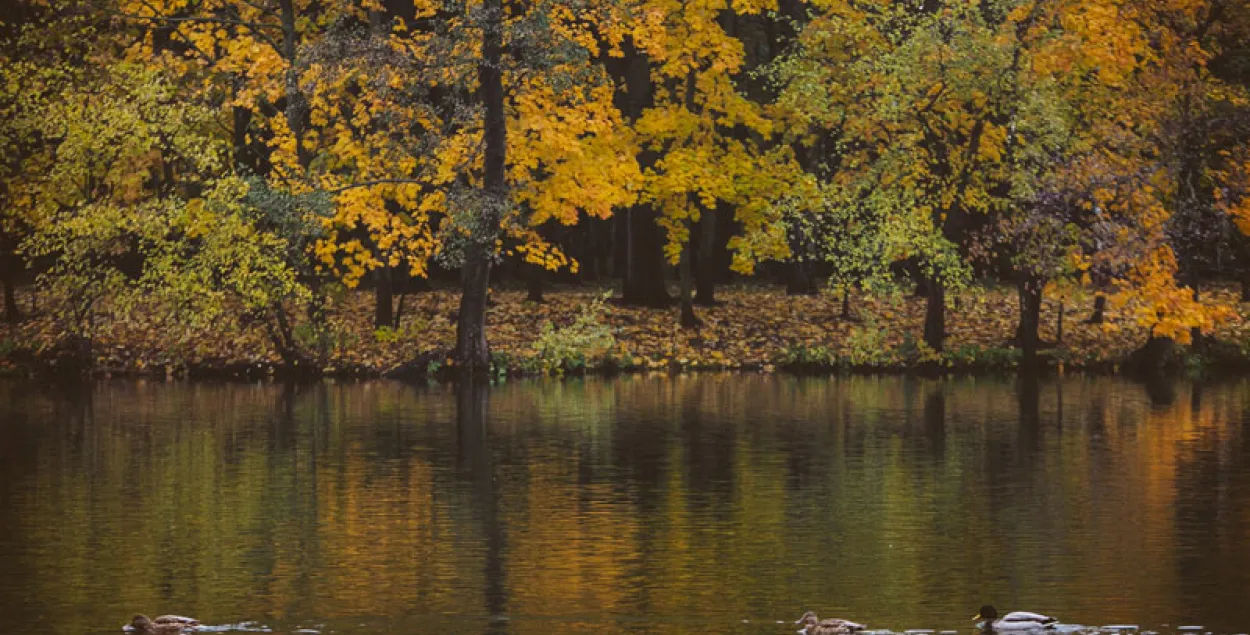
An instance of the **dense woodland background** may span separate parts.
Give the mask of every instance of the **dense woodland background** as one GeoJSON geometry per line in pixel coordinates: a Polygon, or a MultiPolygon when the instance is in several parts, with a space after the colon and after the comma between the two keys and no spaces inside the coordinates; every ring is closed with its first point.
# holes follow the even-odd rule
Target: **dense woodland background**
{"type": "MultiPolygon", "coordinates": [[[[491,282],[511,283],[537,302],[551,283],[620,284],[619,304],[680,309],[670,315],[694,349],[717,337],[717,286],[732,282],[783,285],[788,294],[824,294],[841,307],[791,304],[783,328],[856,317],[858,307],[888,321],[901,293],[925,298],[914,322],[898,319],[916,359],[934,359],[947,347],[951,311],[1011,316],[1010,343],[1027,357],[1055,343],[1041,337],[1043,318],[1056,308],[1107,333],[1128,328],[1145,348],[1202,341],[1242,315],[1226,284],[1250,279],[1250,121],[1250,4],[1245,0],[816,0],[490,0],[434,3],[391,0],[29,0],[5,2],[0,38],[0,258],[6,318],[15,324],[42,315],[38,327],[9,329],[6,350],[93,361],[120,323],[160,334],[153,346],[182,356],[207,357],[204,332],[255,343],[288,367],[324,368],[326,351],[351,349],[334,328],[358,287],[372,290],[373,345],[427,353],[439,346],[402,347],[439,330],[429,301],[426,320],[403,329],[403,293],[453,288],[454,343],[436,352],[467,373],[492,368],[487,321],[491,282]],[[977,290],[1014,288],[994,306],[977,290]]],[[[595,335],[596,314],[572,308],[520,336],[548,337],[577,356],[614,347],[595,335]],[[586,335],[558,341],[552,321],[586,335]]],[[[863,355],[880,346],[874,325],[849,333],[863,355]]],[[[517,312],[557,313],[516,299],[517,312]]],[[[735,295],[733,310],[751,312],[757,307],[735,295]]]]}

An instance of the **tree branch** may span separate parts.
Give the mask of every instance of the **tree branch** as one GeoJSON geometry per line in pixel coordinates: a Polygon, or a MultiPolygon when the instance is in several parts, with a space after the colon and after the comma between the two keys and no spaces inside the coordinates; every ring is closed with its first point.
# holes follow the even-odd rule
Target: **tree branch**
{"type": "Polygon", "coordinates": [[[163,16],[145,16],[113,11],[109,11],[113,16],[138,21],[184,23],[203,23],[233,25],[246,27],[253,30],[269,29],[282,30],[281,25],[259,23],[233,19],[189,16],[185,17],[163,16]]]}
{"type": "Polygon", "coordinates": [[[392,184],[413,184],[425,186],[430,185],[427,181],[416,179],[394,178],[380,179],[356,183],[332,190],[327,190],[326,193],[332,195],[341,193],[349,190],[375,186],[375,185],[392,184]]]}

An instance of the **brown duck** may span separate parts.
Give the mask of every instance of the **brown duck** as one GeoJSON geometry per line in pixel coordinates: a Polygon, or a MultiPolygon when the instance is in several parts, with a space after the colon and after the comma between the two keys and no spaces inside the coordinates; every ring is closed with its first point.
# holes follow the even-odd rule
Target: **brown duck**
{"type": "Polygon", "coordinates": [[[866,629],[865,625],[843,619],[835,618],[819,619],[814,611],[808,611],[794,623],[803,625],[802,632],[806,635],[849,635],[866,629]]]}
{"type": "Polygon", "coordinates": [[[162,615],[152,619],[140,614],[135,616],[127,629],[134,635],[179,635],[200,625],[199,621],[188,617],[173,615],[162,615]]]}

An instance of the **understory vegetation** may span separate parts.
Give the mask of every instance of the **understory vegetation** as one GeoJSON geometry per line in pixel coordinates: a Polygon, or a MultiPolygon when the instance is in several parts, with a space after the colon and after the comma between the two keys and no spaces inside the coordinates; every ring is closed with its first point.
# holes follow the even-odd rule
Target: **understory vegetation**
{"type": "MultiPolygon", "coordinates": [[[[1044,347],[1035,361],[1028,361],[1013,340],[1018,316],[1009,311],[1012,289],[971,287],[952,298],[949,345],[941,352],[934,351],[913,335],[924,320],[925,299],[899,294],[880,298],[853,296],[853,315],[842,316],[842,295],[787,296],[782,289],[735,284],[722,290],[720,304],[700,311],[703,326],[697,331],[681,328],[674,319],[679,309],[634,307],[604,301],[604,290],[580,287],[554,289],[541,304],[527,301],[525,290],[493,291],[486,319],[495,341],[491,372],[497,377],[615,372],[673,372],[727,370],[810,373],[861,371],[991,372],[1016,370],[1031,362],[1048,371],[1126,372],[1149,333],[1108,309],[1101,324],[1088,323],[1090,304],[1065,304],[1062,338],[1059,333],[1060,301],[1044,302],[1040,332],[1044,347]]],[[[455,317],[458,295],[454,290],[433,290],[406,296],[399,327],[373,327],[373,295],[345,290],[327,300],[322,328],[296,327],[291,355],[306,365],[295,371],[304,375],[444,377],[454,368],[455,317]]],[[[188,330],[177,330],[156,318],[164,312],[144,309],[129,317],[101,315],[92,338],[92,369],[97,375],[202,376],[268,377],[292,374],[264,326],[249,318],[229,319],[188,330]]],[[[65,338],[55,317],[37,310],[21,325],[0,325],[0,372],[17,373],[66,370],[57,366],[79,362],[65,353],[65,338]]],[[[1239,308],[1212,336],[1173,353],[1173,370],[1194,372],[1229,367],[1247,367],[1250,360],[1250,305],[1239,304],[1235,290],[1219,286],[1202,299],[1239,308]]],[[[39,306],[36,298],[22,297],[23,304],[39,306]]]]}

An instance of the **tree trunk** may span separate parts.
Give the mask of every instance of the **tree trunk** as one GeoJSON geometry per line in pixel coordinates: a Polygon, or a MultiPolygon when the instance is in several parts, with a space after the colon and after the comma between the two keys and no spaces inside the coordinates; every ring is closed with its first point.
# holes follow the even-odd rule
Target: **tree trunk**
{"type": "Polygon", "coordinates": [[[695,303],[704,306],[712,306],[716,305],[715,294],[716,272],[716,210],[710,208],[703,211],[700,222],[700,239],[695,283],[697,292],[695,303]]]}
{"type": "Polygon", "coordinates": [[[662,239],[659,233],[660,229],[655,222],[655,211],[648,205],[638,205],[627,211],[628,218],[627,235],[627,259],[622,301],[626,304],[645,306],[669,306],[672,300],[666,287],[664,276],[665,268],[662,239]]]}
{"type": "Polygon", "coordinates": [[[288,371],[293,371],[299,367],[302,357],[297,347],[292,328],[284,307],[279,303],[274,302],[271,306],[273,321],[270,321],[269,316],[265,316],[264,323],[268,332],[270,339],[288,371]]]}
{"type": "Polygon", "coordinates": [[[295,141],[297,160],[301,168],[306,168],[311,164],[312,156],[303,143],[306,126],[305,118],[307,113],[304,97],[299,85],[298,65],[296,60],[298,36],[296,11],[293,0],[279,0],[280,15],[283,38],[282,54],[288,65],[284,79],[285,114],[288,127],[295,141]]]}
{"type": "Polygon", "coordinates": [[[1018,283],[1017,288],[1018,293],[1020,314],[1015,336],[1016,343],[1022,351],[1026,359],[1036,357],[1039,341],[1040,312],[1042,301],[1042,283],[1034,278],[1026,277],[1018,283]]]}
{"type": "Polygon", "coordinates": [[[628,225],[630,214],[628,210],[613,214],[612,218],[608,220],[607,245],[610,250],[607,260],[607,276],[624,279],[628,274],[627,264],[629,260],[626,238],[629,232],[628,225]]]}
{"type": "Polygon", "coordinates": [[[917,278],[913,291],[913,297],[920,298],[925,297],[929,297],[930,281],[923,278],[917,278]]]}
{"type": "Polygon", "coordinates": [[[489,372],[490,352],[485,330],[485,320],[489,282],[490,265],[489,254],[484,254],[485,250],[483,246],[472,247],[475,257],[467,259],[462,270],[462,295],[457,324],[457,347],[455,356],[459,371],[463,376],[484,375],[489,372]]]}
{"type": "MultiPolygon", "coordinates": [[[[1191,344],[1192,350],[1201,351],[1204,347],[1206,343],[1200,327],[1195,326],[1190,328],[1191,344]]],[[[1192,283],[1192,298],[1195,303],[1200,302],[1200,296],[1199,285],[1196,276],[1192,283]]]]}
{"type": "Polygon", "coordinates": [[[921,269],[919,262],[914,258],[910,258],[902,262],[900,269],[906,276],[915,281],[915,286],[912,293],[914,297],[929,297],[930,280],[926,277],[921,269]]]}
{"type": "MultiPolygon", "coordinates": [[[[625,304],[647,306],[668,306],[672,303],[664,281],[665,266],[662,237],[656,221],[656,212],[650,205],[640,204],[627,209],[616,226],[616,238],[624,245],[623,279],[623,300],[625,304]]],[[[621,46],[622,56],[603,56],[602,62],[618,87],[614,97],[614,103],[630,122],[636,121],[654,102],[649,59],[637,49],[630,38],[626,38],[621,46]]],[[[657,158],[655,152],[645,150],[638,155],[639,164],[644,170],[652,166],[657,158]]]]}
{"type": "Polygon", "coordinates": [[[851,318],[850,297],[849,292],[849,285],[843,287],[841,310],[841,319],[846,320],[850,320],[851,318]]]}
{"type": "Polygon", "coordinates": [[[1096,295],[1093,311],[1091,315],[1087,320],[1087,324],[1103,324],[1105,317],[1105,310],[1107,302],[1106,296],[1102,294],[1096,295]]]}
{"type": "Polygon", "coordinates": [[[232,152],[234,164],[239,171],[249,170],[253,172],[259,172],[258,167],[250,150],[250,144],[248,140],[248,135],[252,114],[250,109],[236,105],[232,110],[232,152]]]}
{"type": "Polygon", "coordinates": [[[817,294],[817,287],[810,263],[799,261],[790,263],[786,291],[787,295],[798,295],[809,296],[817,294]]]}
{"type": "Polygon", "coordinates": [[[3,287],[4,319],[9,323],[16,324],[22,320],[22,315],[15,296],[15,277],[10,261],[17,261],[16,257],[8,256],[0,256],[0,283],[3,287]]]}
{"type": "Polygon", "coordinates": [[[400,327],[404,313],[405,302],[407,295],[403,293],[400,293],[398,303],[394,312],[392,327],[397,331],[400,327]]]}
{"type": "Polygon", "coordinates": [[[945,289],[941,281],[936,279],[929,279],[927,285],[927,299],[923,338],[926,344],[935,351],[943,350],[945,334],[945,289]]]}
{"type": "Polygon", "coordinates": [[[502,0],[485,0],[483,7],[483,37],[482,58],[479,68],[479,96],[485,108],[484,127],[484,208],[480,211],[482,223],[467,245],[462,273],[462,295],[457,327],[457,343],[455,357],[459,373],[463,376],[484,375],[490,371],[490,353],[485,330],[485,319],[492,253],[498,232],[503,206],[507,197],[505,168],[506,160],[506,128],[502,74],[502,0]]]}
{"type": "Polygon", "coordinates": [[[1250,302],[1250,268],[1246,268],[1241,274],[1240,286],[1241,302],[1250,302]]]}
{"type": "MultiPolygon", "coordinates": [[[[318,370],[327,364],[331,347],[328,325],[328,314],[326,310],[327,296],[323,285],[315,283],[311,287],[311,296],[307,311],[308,322],[316,339],[315,344],[316,366],[318,370]]],[[[292,342],[295,342],[292,331],[292,342]]],[[[307,362],[307,357],[302,358],[307,362]]]]}
{"type": "Polygon", "coordinates": [[[688,241],[682,251],[679,263],[680,293],[680,326],[685,329],[695,328],[699,327],[699,321],[694,312],[692,298],[692,283],[691,246],[688,241]]]}
{"type": "Polygon", "coordinates": [[[546,271],[543,267],[531,264],[526,265],[527,301],[535,303],[544,303],[545,301],[543,294],[543,281],[546,271]]]}
{"type": "Polygon", "coordinates": [[[1058,306],[1056,343],[1062,344],[1064,340],[1064,328],[1065,306],[1065,301],[1061,298],[1058,306]]]}
{"type": "Polygon", "coordinates": [[[1160,375],[1165,374],[1176,367],[1175,342],[1171,337],[1158,337],[1152,334],[1143,346],[1129,355],[1129,363],[1125,368],[1134,374],[1145,375],[1160,375]]]}
{"type": "Polygon", "coordinates": [[[390,327],[394,324],[394,301],[392,268],[386,265],[374,270],[375,286],[375,313],[374,324],[375,328],[390,327]]]}

